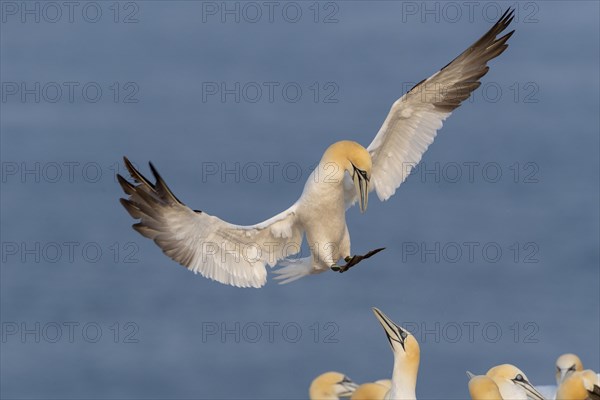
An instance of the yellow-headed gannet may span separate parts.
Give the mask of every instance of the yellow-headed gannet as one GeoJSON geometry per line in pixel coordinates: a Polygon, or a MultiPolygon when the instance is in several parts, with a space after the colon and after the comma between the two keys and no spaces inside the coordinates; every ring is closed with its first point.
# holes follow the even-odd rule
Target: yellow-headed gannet
{"type": "Polygon", "coordinates": [[[350,399],[353,400],[384,400],[386,395],[391,388],[375,382],[370,383],[366,383],[359,386],[352,395],[350,399]]]}
{"type": "Polygon", "coordinates": [[[358,385],[351,380],[346,376],[338,372],[327,372],[320,375],[312,381],[309,390],[309,396],[310,400],[336,400],[340,397],[349,397],[354,392],[358,385]]]}
{"type": "Polygon", "coordinates": [[[557,385],[560,385],[564,380],[566,378],[575,372],[583,370],[583,365],[580,359],[577,355],[571,353],[567,353],[558,357],[556,361],[556,379],[557,385]]]}
{"type": "Polygon", "coordinates": [[[416,388],[417,378],[420,360],[420,348],[418,342],[412,334],[403,328],[397,325],[377,308],[373,308],[374,313],[383,327],[394,354],[394,363],[391,383],[391,387],[384,398],[393,400],[400,399],[407,400],[416,399],[416,388]]]}
{"type": "Polygon", "coordinates": [[[598,376],[594,371],[588,370],[573,372],[563,380],[557,390],[556,396],[556,400],[600,400],[600,382],[598,376]]]}
{"type": "Polygon", "coordinates": [[[485,375],[481,375],[477,376],[471,376],[468,385],[469,392],[472,400],[503,400],[499,389],[497,385],[492,378],[485,375]]]}
{"type": "Polygon", "coordinates": [[[307,181],[301,196],[290,208],[263,222],[252,226],[235,225],[201,211],[193,210],[177,199],[152,165],[149,166],[157,182],[151,183],[125,158],[125,163],[135,183],[130,183],[119,175],[118,179],[128,198],[120,201],[133,218],[141,221],[132,226],[141,234],[153,240],[167,256],[197,273],[222,283],[240,287],[261,287],[266,283],[267,273],[266,266],[283,265],[277,272],[283,284],[310,274],[316,274],[330,269],[342,272],[383,249],[377,249],[362,255],[351,256],[350,237],[345,219],[346,209],[358,202],[362,213],[367,209],[369,192],[374,190],[382,202],[390,198],[420,160],[445,120],[481,84],[479,80],[490,70],[486,63],[503,53],[514,30],[500,37],[513,20],[514,10],[508,9],[489,31],[451,62],[435,74],[419,83],[393,104],[390,111],[371,144],[366,148],[353,141],[341,141],[330,146],[307,181]],[[304,235],[312,252],[310,257],[295,259],[288,258],[298,252],[304,235]],[[337,264],[340,259],[345,261],[344,265],[337,264]]]}
{"type": "Polygon", "coordinates": [[[525,400],[529,399],[538,400],[544,400],[543,396],[529,381],[526,375],[519,369],[513,365],[509,364],[503,364],[491,368],[485,375],[489,377],[497,384],[503,399],[509,400],[525,400]]]}

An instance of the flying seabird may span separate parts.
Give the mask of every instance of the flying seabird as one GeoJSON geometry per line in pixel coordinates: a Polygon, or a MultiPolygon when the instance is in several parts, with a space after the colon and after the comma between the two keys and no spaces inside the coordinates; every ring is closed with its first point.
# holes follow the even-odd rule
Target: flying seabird
{"type": "Polygon", "coordinates": [[[302,195],[290,208],[261,223],[249,226],[234,225],[203,211],[193,210],[177,199],[151,163],[150,167],[156,183],[149,182],[125,157],[125,164],[135,182],[131,183],[118,174],[118,180],[128,198],[120,201],[133,218],[140,221],[132,227],[144,236],[151,239],[171,258],[194,272],[219,282],[239,287],[262,287],[267,281],[267,265],[272,267],[278,264],[284,267],[275,271],[283,284],[308,275],[330,270],[343,272],[384,249],[379,248],[362,255],[351,255],[350,238],[345,218],[346,209],[358,202],[362,213],[367,209],[369,192],[375,191],[381,202],[389,199],[419,162],[445,120],[481,84],[479,80],[489,71],[487,63],[505,51],[512,31],[500,37],[514,18],[514,10],[508,9],[487,33],[442,69],[419,83],[395,102],[374,139],[367,148],[353,141],[336,142],[326,150],[318,165],[306,182],[302,195]],[[307,240],[312,255],[305,258],[290,258],[299,251],[304,236],[307,240]]]}

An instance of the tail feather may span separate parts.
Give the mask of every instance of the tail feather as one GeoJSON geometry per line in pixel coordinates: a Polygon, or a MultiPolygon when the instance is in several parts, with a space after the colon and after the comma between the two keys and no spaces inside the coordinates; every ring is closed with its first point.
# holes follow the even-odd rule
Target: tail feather
{"type": "Polygon", "coordinates": [[[274,277],[274,279],[279,280],[279,284],[286,284],[294,281],[311,274],[318,273],[319,271],[314,270],[312,263],[313,263],[312,257],[304,257],[306,258],[290,259],[285,259],[280,261],[279,263],[282,267],[272,271],[279,276],[274,277]]]}

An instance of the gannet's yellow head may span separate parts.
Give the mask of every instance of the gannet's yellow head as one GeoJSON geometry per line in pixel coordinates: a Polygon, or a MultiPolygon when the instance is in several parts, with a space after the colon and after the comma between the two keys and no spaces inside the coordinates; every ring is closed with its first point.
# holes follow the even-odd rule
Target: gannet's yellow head
{"type": "Polygon", "coordinates": [[[396,361],[402,361],[406,369],[413,372],[416,377],[420,361],[420,348],[417,340],[412,334],[403,328],[397,325],[377,308],[373,308],[374,313],[384,329],[389,342],[395,355],[396,361]]]}
{"type": "Polygon", "coordinates": [[[468,384],[469,392],[472,400],[502,400],[499,388],[492,378],[484,375],[476,376],[471,378],[468,384]]]}
{"type": "Polygon", "coordinates": [[[560,356],[556,361],[556,381],[558,386],[569,376],[575,372],[583,370],[583,366],[581,361],[577,355],[571,353],[567,353],[560,356]]]}
{"type": "Polygon", "coordinates": [[[351,396],[351,400],[383,400],[390,388],[378,383],[366,383],[359,386],[351,396]]]}
{"type": "Polygon", "coordinates": [[[353,141],[340,141],[331,145],[325,152],[321,163],[331,163],[341,170],[340,172],[348,172],[353,180],[359,202],[361,212],[366,211],[368,203],[369,183],[371,178],[372,162],[369,152],[361,145],[353,141]]]}
{"type": "Polygon", "coordinates": [[[598,377],[592,370],[587,370],[583,371],[574,372],[567,376],[559,386],[556,395],[556,400],[585,400],[598,397],[599,396],[593,397],[593,394],[600,393],[600,382],[598,381],[598,377]]]}
{"type": "Polygon", "coordinates": [[[493,379],[500,389],[502,384],[509,383],[522,388],[526,393],[528,398],[543,400],[545,399],[541,393],[530,383],[526,375],[518,368],[510,364],[503,364],[491,368],[485,375],[493,379]]]}
{"type": "Polygon", "coordinates": [[[341,373],[335,372],[328,372],[320,375],[312,381],[309,390],[309,398],[312,400],[335,400],[341,397],[347,397],[351,395],[357,387],[358,385],[341,373]]]}

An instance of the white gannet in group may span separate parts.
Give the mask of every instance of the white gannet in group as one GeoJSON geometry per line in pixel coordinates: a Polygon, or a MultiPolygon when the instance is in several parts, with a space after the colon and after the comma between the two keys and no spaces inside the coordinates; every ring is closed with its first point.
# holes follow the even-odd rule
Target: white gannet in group
{"type": "Polygon", "coordinates": [[[338,372],[327,372],[320,375],[312,381],[309,390],[309,396],[310,400],[336,400],[340,397],[349,397],[354,391],[359,386],[346,376],[338,372]]]}
{"type": "Polygon", "coordinates": [[[374,313],[383,327],[394,354],[394,362],[391,383],[391,387],[385,396],[385,399],[395,400],[398,399],[407,400],[416,399],[416,387],[420,358],[420,347],[415,337],[409,332],[403,328],[397,325],[377,308],[373,308],[374,313]]]}
{"type": "Polygon", "coordinates": [[[556,368],[555,376],[557,385],[552,385],[538,386],[538,390],[548,399],[555,399],[557,394],[557,389],[565,380],[576,372],[583,371],[583,365],[580,359],[577,355],[570,353],[566,353],[558,357],[555,364],[556,368]]]}
{"type": "Polygon", "coordinates": [[[497,385],[492,378],[485,375],[473,376],[475,375],[469,375],[470,379],[468,385],[469,392],[472,400],[503,400],[499,389],[497,385]]]}
{"type": "Polygon", "coordinates": [[[556,361],[556,381],[558,386],[569,376],[575,372],[583,370],[583,365],[580,359],[577,355],[571,353],[567,353],[558,357],[556,361]]]}
{"type": "Polygon", "coordinates": [[[384,201],[390,198],[420,160],[445,120],[481,84],[479,80],[489,71],[487,63],[504,52],[514,31],[499,37],[513,20],[514,10],[508,9],[487,33],[442,69],[419,83],[394,103],[376,136],[367,148],[353,141],[341,141],[330,146],[307,181],[301,196],[290,208],[259,224],[248,226],[235,225],[201,211],[193,210],[177,199],[152,165],[149,166],[157,182],[151,183],[125,158],[125,163],[135,183],[131,183],[118,174],[118,180],[129,199],[121,199],[122,204],[133,218],[140,221],[132,226],[139,233],[151,239],[171,258],[194,272],[222,283],[240,287],[262,287],[267,281],[267,266],[284,265],[277,272],[283,284],[310,274],[316,274],[330,269],[342,272],[383,249],[376,249],[365,254],[352,256],[344,212],[358,201],[362,213],[367,209],[369,191],[375,191],[379,199],[384,201]],[[288,258],[298,253],[304,235],[311,250],[311,256],[299,259],[288,258]],[[342,258],[345,265],[337,265],[342,258]]]}
{"type": "Polygon", "coordinates": [[[529,399],[538,400],[544,400],[543,396],[529,381],[526,375],[519,369],[513,365],[509,364],[502,364],[492,368],[485,374],[497,384],[503,399],[508,400],[525,400],[529,399]]]}
{"type": "Polygon", "coordinates": [[[557,389],[556,400],[600,400],[600,380],[597,374],[591,370],[584,370],[571,373],[565,378],[557,389]]]}

